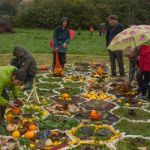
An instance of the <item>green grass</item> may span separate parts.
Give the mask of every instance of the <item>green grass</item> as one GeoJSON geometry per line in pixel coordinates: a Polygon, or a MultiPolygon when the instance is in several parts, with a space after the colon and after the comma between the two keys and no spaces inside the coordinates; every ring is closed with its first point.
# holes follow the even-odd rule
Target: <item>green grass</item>
{"type": "Polygon", "coordinates": [[[150,119],[150,113],[146,111],[138,109],[133,109],[123,108],[119,108],[115,110],[112,112],[120,117],[124,117],[128,119],[137,120],[146,120],[150,119]]]}
{"type": "MultiPolygon", "coordinates": [[[[49,47],[49,40],[52,38],[53,34],[53,30],[33,29],[16,29],[16,33],[1,33],[0,36],[0,53],[11,53],[14,46],[19,45],[17,46],[21,46],[27,49],[33,53],[51,53],[52,50],[49,47]]],[[[99,55],[107,55],[107,51],[105,45],[105,36],[102,36],[100,40],[100,37],[98,36],[98,32],[94,32],[92,38],[90,35],[88,31],[82,31],[81,35],[76,35],[76,37],[70,42],[68,53],[70,54],[74,54],[99,55]]]]}
{"type": "Polygon", "coordinates": [[[124,139],[123,139],[117,143],[116,148],[117,146],[117,150],[138,150],[139,147],[145,147],[146,149],[144,150],[150,150],[150,140],[146,140],[141,138],[126,138],[124,139]]]}
{"type": "Polygon", "coordinates": [[[123,119],[123,120],[115,125],[114,128],[117,129],[122,132],[126,132],[127,135],[141,135],[146,137],[150,137],[150,129],[149,131],[150,127],[150,123],[143,123],[139,122],[135,123],[127,121],[128,120],[123,119]]]}
{"type": "Polygon", "coordinates": [[[111,150],[105,145],[92,145],[88,144],[90,145],[86,144],[81,144],[83,145],[80,145],[74,148],[70,148],[69,150],[111,150]]]}

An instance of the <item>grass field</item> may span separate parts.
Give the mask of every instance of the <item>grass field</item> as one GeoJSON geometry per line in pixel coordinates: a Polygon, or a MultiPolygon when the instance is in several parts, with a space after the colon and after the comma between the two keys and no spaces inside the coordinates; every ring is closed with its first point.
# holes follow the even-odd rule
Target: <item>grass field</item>
{"type": "MultiPolygon", "coordinates": [[[[32,29],[15,29],[16,33],[11,33],[13,34],[7,33],[1,33],[0,36],[0,53],[2,54],[11,53],[14,46],[21,46],[27,49],[33,53],[51,53],[52,50],[49,47],[49,42],[53,35],[53,31],[52,30],[32,29]]],[[[91,37],[89,32],[87,31],[82,31],[80,37],[77,33],[75,39],[72,41],[71,41],[68,52],[70,54],[75,54],[80,55],[84,54],[89,55],[93,55],[100,56],[107,55],[107,51],[105,45],[105,35],[100,38],[97,31],[94,32],[92,37],[91,37]]]]}

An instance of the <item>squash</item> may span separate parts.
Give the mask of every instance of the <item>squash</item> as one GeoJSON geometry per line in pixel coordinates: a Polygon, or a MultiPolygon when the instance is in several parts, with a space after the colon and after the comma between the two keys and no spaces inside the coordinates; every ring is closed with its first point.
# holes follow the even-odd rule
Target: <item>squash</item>
{"type": "Polygon", "coordinates": [[[11,113],[7,113],[9,114],[6,114],[5,119],[6,117],[7,122],[10,122],[12,120],[13,116],[11,113]]]}
{"type": "Polygon", "coordinates": [[[9,132],[10,132],[14,131],[18,129],[18,125],[14,124],[9,124],[6,126],[6,130],[9,132]]]}
{"type": "Polygon", "coordinates": [[[70,95],[66,93],[62,94],[62,96],[65,100],[66,99],[70,98],[70,95]]]}
{"type": "Polygon", "coordinates": [[[30,139],[31,139],[35,137],[35,135],[34,131],[28,131],[24,134],[25,138],[30,139]]]}
{"type": "Polygon", "coordinates": [[[40,65],[39,69],[42,70],[48,70],[48,67],[45,65],[40,65]]]}
{"type": "Polygon", "coordinates": [[[16,132],[15,130],[12,134],[12,136],[14,139],[18,139],[20,136],[20,132],[16,130],[16,132]]]}
{"type": "Polygon", "coordinates": [[[96,72],[98,75],[102,75],[104,72],[103,68],[101,67],[99,67],[96,72]]]}
{"type": "Polygon", "coordinates": [[[36,125],[32,124],[31,123],[28,127],[29,132],[30,131],[34,131],[37,130],[38,127],[36,125]]]}
{"type": "Polygon", "coordinates": [[[91,119],[95,120],[99,120],[100,119],[100,115],[99,112],[98,112],[94,110],[92,110],[90,114],[91,119]]]}
{"type": "Polygon", "coordinates": [[[20,109],[18,108],[14,109],[10,109],[12,110],[10,111],[16,115],[19,115],[20,113],[20,109]]]}
{"type": "Polygon", "coordinates": [[[53,143],[51,139],[47,139],[45,143],[45,147],[48,147],[52,145],[53,143]]]}

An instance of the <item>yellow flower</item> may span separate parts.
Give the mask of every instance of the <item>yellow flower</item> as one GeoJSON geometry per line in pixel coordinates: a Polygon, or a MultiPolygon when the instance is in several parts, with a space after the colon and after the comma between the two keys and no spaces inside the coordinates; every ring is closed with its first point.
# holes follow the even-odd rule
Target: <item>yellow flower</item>
{"type": "Polygon", "coordinates": [[[122,99],[118,99],[117,101],[118,103],[122,103],[122,99]]]}
{"type": "Polygon", "coordinates": [[[46,116],[50,113],[47,111],[43,111],[42,115],[43,113],[43,116],[46,116]]]}
{"type": "Polygon", "coordinates": [[[34,144],[30,144],[30,148],[34,148],[36,146],[34,144]]]}
{"type": "Polygon", "coordinates": [[[128,103],[126,103],[126,106],[129,107],[131,105],[128,103]]]}
{"type": "Polygon", "coordinates": [[[142,102],[140,101],[139,100],[138,105],[142,105],[142,102]]]}

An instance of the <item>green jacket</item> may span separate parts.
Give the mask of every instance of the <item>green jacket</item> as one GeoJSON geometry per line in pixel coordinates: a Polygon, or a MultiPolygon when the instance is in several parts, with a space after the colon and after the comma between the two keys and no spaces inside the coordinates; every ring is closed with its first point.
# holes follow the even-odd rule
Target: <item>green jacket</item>
{"type": "Polygon", "coordinates": [[[0,104],[1,106],[5,106],[9,103],[8,102],[5,98],[2,97],[3,90],[7,87],[9,87],[12,91],[14,97],[15,99],[18,95],[18,92],[16,88],[13,84],[11,78],[12,80],[12,76],[13,72],[17,69],[15,67],[11,66],[0,66],[0,104]]]}

